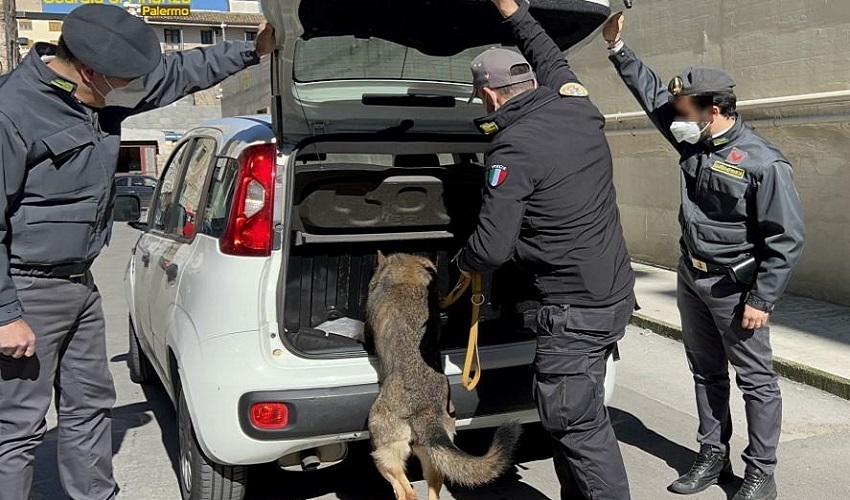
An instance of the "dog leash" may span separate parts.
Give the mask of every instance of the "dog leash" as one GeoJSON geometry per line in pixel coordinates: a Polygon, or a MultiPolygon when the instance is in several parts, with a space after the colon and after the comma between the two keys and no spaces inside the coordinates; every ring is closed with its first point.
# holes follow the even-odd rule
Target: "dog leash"
{"type": "Polygon", "coordinates": [[[472,308],[471,320],[468,343],[461,378],[461,384],[468,391],[474,390],[481,378],[481,370],[478,343],[480,308],[484,301],[482,276],[478,273],[471,273],[470,275],[462,274],[453,290],[441,302],[440,306],[444,309],[453,305],[472,285],[472,294],[471,298],[472,308]]]}

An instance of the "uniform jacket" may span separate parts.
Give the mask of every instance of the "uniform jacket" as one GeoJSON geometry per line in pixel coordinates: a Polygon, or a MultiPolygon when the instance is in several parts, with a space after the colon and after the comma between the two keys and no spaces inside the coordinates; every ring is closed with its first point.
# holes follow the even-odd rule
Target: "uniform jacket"
{"type": "Polygon", "coordinates": [[[778,149],[755,132],[738,117],[734,126],[721,136],[693,145],[676,142],[669,129],[676,116],[667,88],[658,75],[640,61],[628,47],[624,47],[610,57],[623,80],[655,125],[680,154],[681,204],[679,219],[682,229],[681,247],[684,255],[720,265],[733,265],[754,256],[758,265],[755,281],[748,295],[747,303],[757,308],[769,311],[785,290],[792,270],[801,255],[804,241],[804,229],[801,203],[793,180],[791,165],[778,149]]]}
{"type": "Polygon", "coordinates": [[[208,88],[249,65],[257,63],[253,42],[226,42],[209,47],[164,55],[158,67],[144,79],[148,96],[134,109],[110,107],[97,110],[87,107],[74,98],[74,84],[60,77],[41,59],[54,53],[55,46],[43,43],[37,44],[18,68],[3,77],[0,87],[0,160],[2,167],[0,205],[0,238],[4,243],[0,249],[0,325],[21,317],[21,307],[10,274],[23,267],[46,267],[91,263],[108,242],[112,222],[113,182],[120,146],[121,123],[126,117],[169,104],[196,91],[208,88]]]}
{"type": "Polygon", "coordinates": [[[512,30],[520,48],[535,70],[539,87],[511,99],[495,113],[477,121],[479,128],[493,137],[487,156],[487,179],[478,226],[457,260],[463,270],[490,272],[512,259],[532,275],[544,301],[584,306],[598,306],[616,303],[632,294],[634,279],[617,209],[610,150],[603,131],[604,120],[556,45],[529,13],[527,3],[522,3],[519,10],[505,22],[512,30]]]}

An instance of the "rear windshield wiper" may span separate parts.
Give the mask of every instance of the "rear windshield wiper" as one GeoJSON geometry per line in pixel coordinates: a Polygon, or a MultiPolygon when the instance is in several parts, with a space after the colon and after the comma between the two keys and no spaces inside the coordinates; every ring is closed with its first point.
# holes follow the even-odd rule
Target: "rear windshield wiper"
{"type": "Polygon", "coordinates": [[[452,96],[440,95],[406,94],[391,95],[383,94],[363,94],[361,100],[362,104],[368,106],[389,106],[412,107],[449,108],[455,107],[456,103],[456,98],[452,96]]]}

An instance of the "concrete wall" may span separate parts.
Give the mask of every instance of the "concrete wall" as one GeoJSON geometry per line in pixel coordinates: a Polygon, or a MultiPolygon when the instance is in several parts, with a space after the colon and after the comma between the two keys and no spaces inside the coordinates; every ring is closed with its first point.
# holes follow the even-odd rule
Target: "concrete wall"
{"type": "MultiPolygon", "coordinates": [[[[667,81],[688,65],[722,66],[738,79],[738,96],[743,101],[850,89],[850,2],[845,0],[638,0],[627,14],[624,40],[667,81]]],[[[844,254],[850,246],[850,117],[850,100],[835,97],[807,105],[775,104],[744,105],[741,110],[746,119],[757,125],[757,130],[780,147],[795,167],[795,180],[804,205],[807,230],[806,250],[790,284],[793,292],[850,306],[850,260],[844,254]],[[778,117],[795,119],[792,125],[773,121],[778,117]]],[[[640,110],[608,61],[604,42],[597,39],[570,60],[597,105],[608,115],[609,138],[615,157],[615,174],[620,205],[630,251],[636,259],[673,267],[678,257],[679,226],[676,219],[679,203],[677,158],[670,146],[641,117],[620,123],[611,115],[640,110]]],[[[253,113],[269,103],[268,69],[262,66],[236,76],[223,84],[222,115],[253,113]]],[[[611,0],[619,8],[621,0],[611,0]]]]}
{"type": "MultiPolygon", "coordinates": [[[[688,65],[721,66],[736,76],[740,101],[850,89],[850,2],[839,0],[639,0],[627,14],[623,39],[667,81],[688,65]]],[[[777,144],[794,166],[797,187],[804,205],[807,237],[805,252],[790,284],[793,292],[842,304],[850,304],[850,261],[845,254],[850,245],[850,116],[850,104],[846,97],[835,97],[817,106],[771,105],[742,106],[741,112],[763,136],[777,144]],[[775,126],[770,122],[777,117],[796,117],[793,124],[775,126]]],[[[621,130],[642,129],[648,124],[643,121],[619,124],[609,118],[609,137],[614,154],[619,200],[630,250],[637,259],[670,266],[677,260],[679,228],[676,219],[679,202],[677,157],[658,133],[629,135],[621,130]]],[[[599,39],[571,59],[575,69],[589,89],[594,100],[606,114],[640,110],[607,59],[604,43],[599,39]]]]}

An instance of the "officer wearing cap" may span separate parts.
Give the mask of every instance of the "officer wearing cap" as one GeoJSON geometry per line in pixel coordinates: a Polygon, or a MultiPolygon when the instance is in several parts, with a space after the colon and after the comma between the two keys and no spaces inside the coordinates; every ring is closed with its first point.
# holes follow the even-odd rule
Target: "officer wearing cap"
{"type": "Polygon", "coordinates": [[[104,321],[100,295],[89,270],[92,263],[109,239],[114,175],[119,152],[121,122],[129,116],[169,104],[193,92],[210,87],[271,53],[275,44],[272,28],[263,26],[256,42],[227,42],[209,47],[163,56],[154,29],[115,5],[89,4],[74,9],[65,20],[58,46],[37,43],[19,67],[0,81],[0,213],[0,353],[0,500],[29,500],[31,493],[34,454],[46,431],[45,417],[56,387],[58,426],[57,440],[59,476],[67,496],[74,500],[114,499],[118,489],[112,473],[111,412],[116,395],[106,357],[104,321]]]}
{"type": "Polygon", "coordinates": [[[607,357],[613,354],[635,307],[633,291],[634,277],[620,222],[613,180],[612,158],[603,130],[604,120],[554,42],[531,16],[527,1],[519,5],[513,0],[494,0],[525,57],[506,49],[489,49],[471,63],[475,90],[490,114],[476,122],[482,132],[493,138],[487,155],[486,184],[477,228],[456,260],[461,271],[492,272],[506,264],[519,267],[536,292],[532,302],[542,303],[537,312],[538,345],[535,363],[535,394],[541,421],[552,437],[555,464],[563,499],[628,500],[630,496],[627,476],[618,444],[604,402],[604,382],[607,357]]]}
{"type": "Polygon", "coordinates": [[[804,232],[801,205],[792,176],[792,168],[777,148],[750,129],[736,112],[735,79],[718,69],[691,67],[667,85],[620,40],[623,22],[622,12],[611,19],[602,31],[611,51],[611,58],[621,77],[656,126],[680,154],[682,254],[678,272],[678,304],[681,315],[686,355],[695,380],[699,421],[698,440],[702,448],[690,471],[671,484],[669,490],[686,495],[734,479],[729,459],[729,442],[732,432],[729,405],[728,363],[733,364],[745,402],[750,443],[742,455],[747,466],[744,481],[734,500],[771,500],[777,496],[774,474],[781,422],[781,395],[772,362],[768,316],[783,293],[804,245],[804,232]]]}

